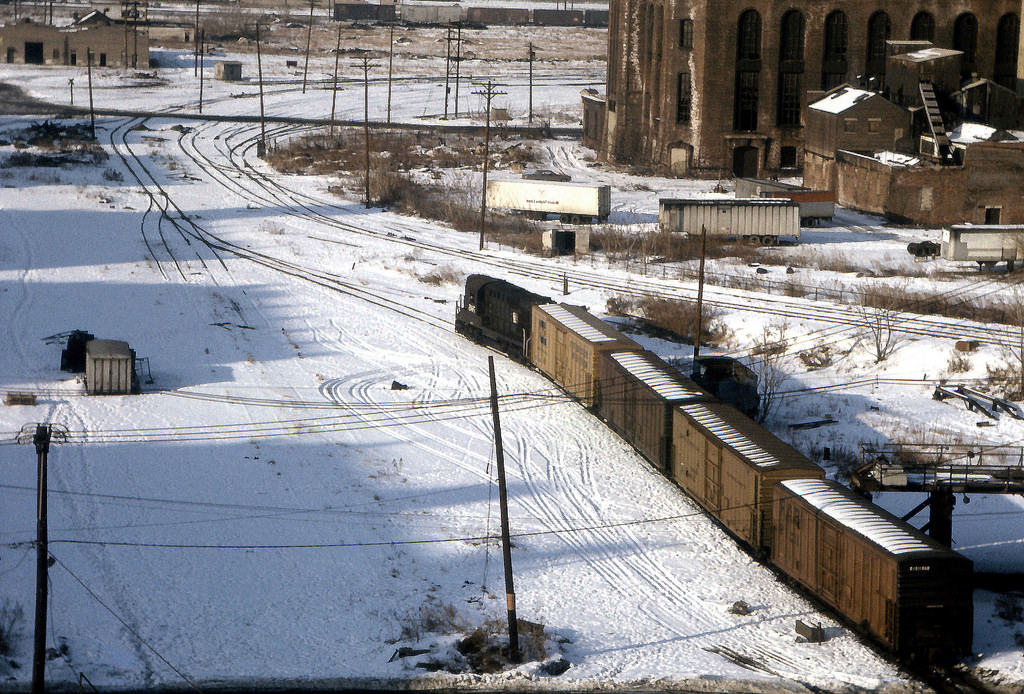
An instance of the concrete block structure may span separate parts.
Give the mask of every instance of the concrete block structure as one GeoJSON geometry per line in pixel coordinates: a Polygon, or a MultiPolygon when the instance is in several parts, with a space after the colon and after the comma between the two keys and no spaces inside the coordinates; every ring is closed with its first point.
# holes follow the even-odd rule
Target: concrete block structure
{"type": "Polygon", "coordinates": [[[93,67],[118,67],[149,68],[149,40],[147,28],[143,22],[117,21],[100,12],[91,12],[66,28],[34,22],[28,17],[15,24],[0,27],[0,59],[8,63],[51,65],[88,65],[88,52],[91,52],[93,67]]]}

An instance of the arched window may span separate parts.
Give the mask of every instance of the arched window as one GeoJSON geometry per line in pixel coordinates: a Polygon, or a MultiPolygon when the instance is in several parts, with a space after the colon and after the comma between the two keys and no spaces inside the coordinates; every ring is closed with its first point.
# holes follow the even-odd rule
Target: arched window
{"type": "Polygon", "coordinates": [[[891,23],[887,14],[883,11],[878,11],[871,15],[868,22],[866,66],[866,75],[868,79],[867,88],[872,89],[881,89],[881,85],[884,80],[886,56],[886,43],[889,39],[891,34],[891,23]]]}
{"type": "Polygon", "coordinates": [[[760,59],[761,47],[761,19],[758,11],[750,9],[743,12],[739,19],[737,43],[737,57],[738,61],[760,59]]]}
{"type": "Polygon", "coordinates": [[[954,25],[953,48],[963,52],[961,67],[961,77],[967,77],[977,70],[976,59],[978,31],[978,23],[976,17],[970,13],[964,13],[957,18],[954,25]]]}
{"type": "Polygon", "coordinates": [[[759,74],[761,67],[761,31],[762,27],[760,14],[756,10],[748,9],[740,15],[737,30],[737,53],[734,98],[734,130],[752,131],[757,129],[759,94],[758,90],[759,74]]]}
{"type": "Polygon", "coordinates": [[[783,15],[780,28],[778,91],[777,110],[777,125],[800,126],[802,100],[802,75],[804,68],[803,54],[804,36],[804,19],[802,13],[796,10],[790,10],[783,15]]]}
{"type": "Polygon", "coordinates": [[[848,70],[847,59],[848,31],[848,23],[846,15],[841,11],[834,11],[827,16],[825,22],[823,62],[822,75],[822,89],[830,89],[845,82],[848,70]]]}
{"type": "Polygon", "coordinates": [[[1009,13],[1001,17],[997,26],[994,77],[995,82],[1010,89],[1016,89],[1017,63],[1017,49],[1019,37],[1020,23],[1017,14],[1009,13]]]}
{"type": "Polygon", "coordinates": [[[919,12],[914,17],[911,24],[910,35],[911,40],[934,42],[935,32],[935,22],[933,16],[927,12],[919,12]]]}

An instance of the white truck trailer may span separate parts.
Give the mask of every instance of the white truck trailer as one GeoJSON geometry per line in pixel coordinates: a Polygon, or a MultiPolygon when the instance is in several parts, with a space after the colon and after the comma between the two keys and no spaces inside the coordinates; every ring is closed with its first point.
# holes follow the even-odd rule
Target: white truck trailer
{"type": "Polygon", "coordinates": [[[709,235],[735,238],[758,242],[763,245],[777,245],[780,236],[791,236],[800,239],[800,208],[796,202],[785,198],[726,198],[722,199],[659,199],[659,223],[662,231],[700,234],[705,227],[709,235]]]}
{"type": "Polygon", "coordinates": [[[610,214],[610,187],[539,180],[489,180],[487,184],[487,208],[522,212],[544,219],[550,214],[558,215],[560,220],[567,223],[605,222],[610,214]]]}
{"type": "Polygon", "coordinates": [[[955,261],[974,261],[984,268],[990,268],[1000,261],[1006,261],[1008,270],[1013,271],[1015,262],[1024,260],[1024,225],[983,225],[959,224],[943,230],[940,254],[943,259],[955,261]]]}

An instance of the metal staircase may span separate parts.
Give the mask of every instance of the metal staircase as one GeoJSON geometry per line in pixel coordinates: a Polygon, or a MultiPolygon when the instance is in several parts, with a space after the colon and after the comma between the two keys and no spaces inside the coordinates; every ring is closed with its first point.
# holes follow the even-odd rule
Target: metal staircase
{"type": "Polygon", "coordinates": [[[932,83],[927,81],[920,81],[919,86],[919,92],[925,109],[930,131],[935,143],[936,153],[940,160],[944,162],[950,160],[950,145],[932,83]]]}

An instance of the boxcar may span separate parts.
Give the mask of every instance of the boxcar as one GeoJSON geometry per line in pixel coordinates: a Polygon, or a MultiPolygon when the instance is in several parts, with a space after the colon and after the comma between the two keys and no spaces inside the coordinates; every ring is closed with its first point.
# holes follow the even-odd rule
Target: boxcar
{"type": "Polygon", "coordinates": [[[464,298],[458,304],[455,321],[455,331],[481,344],[489,345],[504,352],[514,359],[525,362],[529,356],[529,349],[532,307],[536,304],[551,304],[551,299],[530,292],[506,281],[483,275],[471,275],[467,278],[464,298]]]}
{"type": "Polygon", "coordinates": [[[772,561],[780,569],[884,645],[902,656],[933,661],[954,658],[970,652],[973,627],[972,562],[835,482],[818,480],[791,480],[777,484],[774,493],[775,534],[772,561]]]}
{"type": "Polygon", "coordinates": [[[643,349],[640,345],[580,307],[561,304],[538,304],[533,307],[532,326],[530,346],[530,362],[587,407],[592,407],[597,400],[599,354],[605,351],[633,351],[643,349]]]}
{"type": "Polygon", "coordinates": [[[575,26],[584,24],[585,15],[583,10],[543,9],[539,8],[533,10],[533,24],[537,25],[560,26],[575,26]]]}
{"type": "Polygon", "coordinates": [[[530,16],[529,9],[525,8],[474,7],[469,7],[467,11],[467,21],[474,24],[495,25],[525,25],[530,23],[530,16]]]}
{"type": "Polygon", "coordinates": [[[680,405],[674,413],[672,463],[671,476],[683,489],[739,539],[754,550],[767,556],[771,549],[773,486],[781,480],[800,478],[824,479],[824,470],[733,407],[723,403],[696,402],[680,405]]]}
{"type": "Polygon", "coordinates": [[[586,26],[591,27],[608,27],[609,11],[605,9],[586,9],[584,21],[586,26]]]}
{"type": "Polygon", "coordinates": [[[599,359],[599,388],[597,414],[662,472],[668,473],[671,460],[673,409],[676,405],[697,400],[712,400],[709,394],[654,354],[646,351],[601,352],[599,359]]]}

